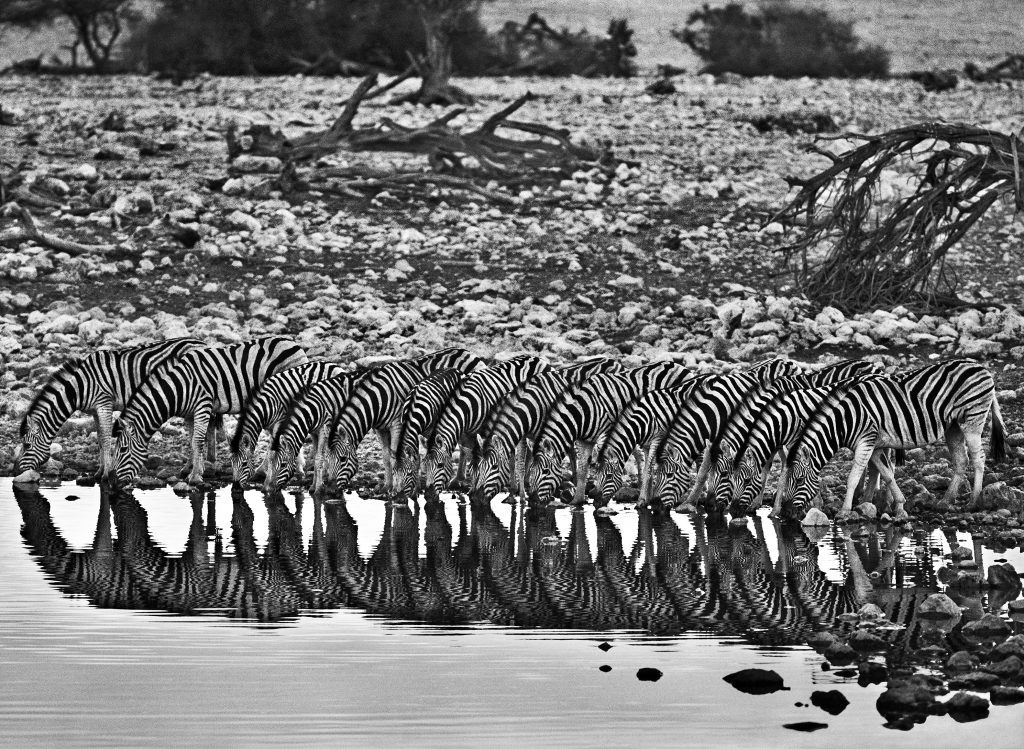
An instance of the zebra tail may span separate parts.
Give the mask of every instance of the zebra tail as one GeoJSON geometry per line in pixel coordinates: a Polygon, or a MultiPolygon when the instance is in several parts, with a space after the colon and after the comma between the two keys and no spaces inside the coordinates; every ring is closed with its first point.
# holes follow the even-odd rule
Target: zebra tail
{"type": "Polygon", "coordinates": [[[894,466],[904,466],[906,463],[906,450],[902,448],[896,448],[894,451],[894,466]]]}
{"type": "Polygon", "coordinates": [[[992,460],[996,463],[1000,463],[1006,461],[1006,438],[1005,427],[997,399],[994,396],[991,407],[992,418],[991,441],[991,454],[992,460]]]}

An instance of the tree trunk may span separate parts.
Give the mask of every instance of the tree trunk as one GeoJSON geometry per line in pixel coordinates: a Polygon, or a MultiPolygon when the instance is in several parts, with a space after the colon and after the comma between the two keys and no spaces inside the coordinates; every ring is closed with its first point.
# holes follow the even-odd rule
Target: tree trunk
{"type": "Polygon", "coordinates": [[[421,11],[426,40],[426,55],[413,61],[422,79],[420,88],[416,93],[397,98],[398,103],[411,102],[426,105],[438,104],[443,106],[472,104],[475,100],[469,93],[449,83],[453,72],[452,45],[446,18],[426,11],[421,11]]]}

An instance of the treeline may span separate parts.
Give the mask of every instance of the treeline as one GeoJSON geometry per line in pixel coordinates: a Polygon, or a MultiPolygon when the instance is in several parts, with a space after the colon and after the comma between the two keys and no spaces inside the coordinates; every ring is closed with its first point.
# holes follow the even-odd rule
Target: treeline
{"type": "MultiPolygon", "coordinates": [[[[346,75],[413,69],[438,73],[443,81],[450,75],[570,75],[630,77],[638,71],[633,33],[626,19],[612,19],[604,33],[554,28],[535,12],[523,22],[510,21],[490,32],[480,20],[480,0],[157,0],[155,13],[140,15],[129,0],[0,0],[0,24],[30,27],[63,19],[73,27],[72,67],[77,69],[80,50],[96,72],[126,70],[187,76],[198,73],[261,75],[295,74],[346,75]]],[[[824,10],[791,7],[783,2],[769,2],[748,10],[737,2],[714,8],[706,5],[670,33],[702,58],[703,72],[788,77],[882,77],[889,73],[889,54],[882,48],[863,44],[854,33],[852,23],[834,18],[824,10]]]]}

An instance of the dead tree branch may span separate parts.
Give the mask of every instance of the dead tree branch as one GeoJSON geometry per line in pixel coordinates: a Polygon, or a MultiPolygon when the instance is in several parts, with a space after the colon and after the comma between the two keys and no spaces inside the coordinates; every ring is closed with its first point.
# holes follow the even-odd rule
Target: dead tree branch
{"type": "Polygon", "coordinates": [[[948,252],[991,207],[1002,198],[1011,197],[1018,212],[1024,209],[1024,183],[1021,170],[1022,137],[971,126],[938,122],[913,125],[873,136],[848,135],[864,144],[837,155],[813,146],[809,149],[832,160],[830,167],[807,179],[789,178],[790,185],[799,188],[796,196],[777,215],[774,220],[803,227],[802,236],[785,249],[785,258],[803,291],[810,299],[849,311],[899,305],[930,307],[955,301],[955,282],[944,263],[948,252]],[[908,192],[884,199],[880,188],[893,185],[891,178],[896,168],[915,172],[908,192]]]}
{"type": "Polygon", "coordinates": [[[88,254],[106,254],[116,250],[118,246],[111,244],[103,244],[87,245],[62,238],[50,233],[42,231],[28,209],[20,206],[16,208],[22,228],[7,230],[0,233],[0,245],[11,246],[17,246],[27,241],[32,241],[57,251],[66,253],[73,256],[88,254]]]}

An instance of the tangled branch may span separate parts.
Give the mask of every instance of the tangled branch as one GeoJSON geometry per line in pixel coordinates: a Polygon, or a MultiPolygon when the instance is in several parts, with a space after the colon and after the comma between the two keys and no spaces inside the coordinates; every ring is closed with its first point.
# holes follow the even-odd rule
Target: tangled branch
{"type": "Polygon", "coordinates": [[[945,266],[946,254],[999,199],[1011,195],[1018,212],[1024,208],[1024,180],[1021,168],[1024,146],[1021,136],[965,125],[938,122],[913,125],[873,136],[848,135],[864,144],[838,155],[812,145],[811,150],[829,158],[833,165],[808,179],[787,178],[791,186],[799,188],[797,195],[775,216],[778,222],[803,225],[803,236],[785,249],[785,257],[804,293],[813,300],[847,310],[860,310],[899,304],[932,307],[956,303],[955,285],[945,266]],[[891,207],[885,204],[879,191],[892,168],[908,164],[916,170],[916,186],[908,195],[897,196],[891,207]]]}

